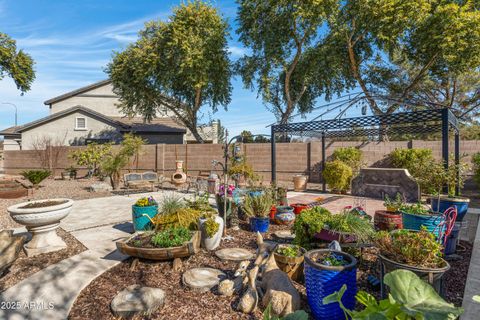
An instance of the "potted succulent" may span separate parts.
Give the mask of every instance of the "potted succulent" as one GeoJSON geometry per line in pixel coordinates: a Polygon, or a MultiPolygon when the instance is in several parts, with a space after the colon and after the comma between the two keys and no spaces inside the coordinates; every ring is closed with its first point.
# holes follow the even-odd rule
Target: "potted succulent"
{"type": "Polygon", "coordinates": [[[297,245],[291,244],[279,244],[275,249],[274,253],[274,257],[277,264],[280,270],[286,272],[291,279],[296,281],[300,281],[303,275],[303,269],[304,255],[306,252],[306,250],[297,245]]]}
{"type": "Polygon", "coordinates": [[[134,205],[132,205],[132,219],[135,231],[141,231],[153,228],[152,227],[150,221],[154,218],[158,211],[158,204],[156,200],[152,197],[143,197],[138,199],[134,205]]]}
{"type": "Polygon", "coordinates": [[[204,213],[199,219],[199,228],[202,234],[202,244],[204,248],[210,251],[216,249],[220,244],[222,236],[224,222],[223,219],[216,214],[210,213],[204,213]]]}
{"type": "Polygon", "coordinates": [[[400,193],[397,193],[396,198],[392,199],[387,195],[385,195],[384,204],[387,210],[376,210],[374,216],[374,225],[376,230],[387,230],[402,229],[403,225],[402,216],[400,210],[404,205],[404,201],[400,193]]]}
{"type": "Polygon", "coordinates": [[[389,232],[381,231],[376,234],[373,242],[379,249],[378,257],[381,264],[382,275],[391,271],[399,269],[410,270],[429,283],[439,292],[441,291],[441,280],[445,272],[449,270],[450,266],[442,257],[442,247],[436,240],[434,235],[423,227],[420,231],[406,230],[397,230],[389,232]]]}
{"type": "Polygon", "coordinates": [[[315,319],[341,319],[345,318],[344,312],[338,304],[323,304],[323,299],[332,294],[340,290],[345,284],[347,288],[344,293],[342,301],[344,305],[347,309],[353,309],[355,306],[355,297],[357,290],[356,278],[357,260],[351,255],[344,252],[327,249],[318,249],[309,251],[305,255],[305,263],[304,267],[305,283],[307,298],[312,314],[315,319]]]}
{"type": "Polygon", "coordinates": [[[420,230],[424,228],[435,235],[439,239],[443,235],[445,227],[445,218],[442,213],[433,211],[429,208],[420,203],[405,205],[400,209],[402,214],[402,221],[404,229],[415,230],[420,230]]]}
{"type": "Polygon", "coordinates": [[[269,216],[272,204],[272,197],[267,193],[261,194],[263,195],[253,197],[248,195],[245,198],[243,205],[243,210],[250,220],[251,232],[259,232],[263,233],[268,231],[269,225],[269,216]]]}

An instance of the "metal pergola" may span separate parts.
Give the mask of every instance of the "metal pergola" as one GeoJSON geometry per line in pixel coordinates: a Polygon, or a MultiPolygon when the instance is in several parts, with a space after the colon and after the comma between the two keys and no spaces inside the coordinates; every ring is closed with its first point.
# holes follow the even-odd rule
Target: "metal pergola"
{"type": "MultiPolygon", "coordinates": [[[[325,152],[326,146],[326,139],[330,139],[352,137],[364,137],[370,140],[379,140],[382,136],[387,136],[407,134],[420,134],[441,132],[442,136],[442,157],[444,162],[445,168],[448,168],[449,160],[449,143],[450,131],[452,130],[454,134],[454,150],[455,162],[458,166],[460,160],[459,139],[459,123],[457,118],[448,108],[440,109],[428,110],[348,118],[317,121],[312,121],[283,124],[276,124],[271,126],[271,182],[276,182],[276,135],[289,136],[315,137],[321,139],[322,151],[322,172],[325,166],[326,158],[325,152]]],[[[322,189],[326,192],[326,184],[322,178],[322,189]]],[[[459,191],[457,186],[456,194],[459,191]]]]}

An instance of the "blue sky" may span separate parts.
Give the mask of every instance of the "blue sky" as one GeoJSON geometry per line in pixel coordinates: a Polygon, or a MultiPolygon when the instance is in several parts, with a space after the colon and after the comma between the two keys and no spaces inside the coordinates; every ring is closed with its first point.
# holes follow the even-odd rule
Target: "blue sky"
{"type": "MultiPolygon", "coordinates": [[[[32,55],[35,61],[36,79],[31,90],[22,97],[10,79],[4,78],[0,83],[0,102],[9,102],[17,105],[19,125],[48,115],[48,108],[42,103],[47,99],[106,78],[103,69],[109,61],[114,50],[120,50],[137,39],[137,33],[146,21],[154,19],[166,19],[170,14],[173,7],[179,4],[181,0],[112,0],[108,1],[92,0],[73,1],[47,0],[0,0],[0,30],[17,40],[17,46],[32,55]]],[[[208,121],[209,117],[221,119],[223,125],[227,127],[232,134],[237,134],[243,130],[249,130],[255,133],[265,133],[270,131],[264,127],[275,121],[273,114],[266,110],[256,93],[243,88],[240,78],[233,78],[234,90],[228,112],[220,111],[212,115],[205,113],[203,121],[208,121]]],[[[232,61],[241,56],[246,50],[238,43],[235,28],[236,3],[232,0],[217,0],[214,4],[218,7],[222,15],[227,18],[232,26],[231,39],[229,43],[232,61]]],[[[8,105],[0,105],[0,129],[14,125],[14,108],[8,105]]]]}

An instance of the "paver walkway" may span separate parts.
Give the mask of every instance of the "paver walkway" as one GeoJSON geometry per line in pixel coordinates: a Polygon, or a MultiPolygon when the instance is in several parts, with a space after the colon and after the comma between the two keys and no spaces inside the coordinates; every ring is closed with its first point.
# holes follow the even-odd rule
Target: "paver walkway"
{"type": "MultiPolygon", "coordinates": [[[[0,307],[0,319],[65,320],[77,296],[91,281],[104,272],[127,257],[116,251],[115,241],[128,236],[134,231],[131,222],[131,205],[139,198],[147,194],[136,194],[128,196],[115,196],[104,198],[98,198],[76,201],[69,216],[62,221],[61,227],[69,232],[85,246],[88,250],[46,268],[23,280],[0,294],[0,303],[5,304],[0,307]]],[[[160,201],[164,192],[148,193],[160,201]]]]}
{"type": "MultiPolygon", "coordinates": [[[[477,226],[477,229],[473,247],[472,252],[470,263],[462,305],[465,311],[461,318],[463,320],[476,320],[480,318],[480,303],[475,302],[471,299],[475,295],[480,295],[480,226],[477,226]]],[[[480,209],[470,209],[468,214],[473,214],[480,215],[480,209]]]]}

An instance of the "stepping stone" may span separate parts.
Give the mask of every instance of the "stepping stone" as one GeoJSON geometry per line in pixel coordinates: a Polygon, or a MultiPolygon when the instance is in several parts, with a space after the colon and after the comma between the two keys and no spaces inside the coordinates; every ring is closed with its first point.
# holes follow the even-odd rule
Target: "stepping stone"
{"type": "Polygon", "coordinates": [[[295,235],[290,232],[292,231],[286,230],[281,230],[273,233],[273,237],[278,240],[280,241],[289,242],[295,239],[295,235]]]}
{"type": "Polygon", "coordinates": [[[249,260],[254,258],[254,254],[248,250],[241,248],[227,248],[216,251],[215,253],[218,258],[222,260],[238,261],[249,260]]]}
{"type": "Polygon", "coordinates": [[[220,281],[226,278],[226,274],[217,269],[209,268],[194,268],[185,272],[182,277],[182,280],[185,285],[198,292],[208,292],[210,289],[219,284],[220,281]]]}
{"type": "Polygon", "coordinates": [[[113,314],[117,317],[128,318],[132,318],[137,315],[150,315],[158,309],[163,307],[166,299],[166,294],[164,290],[158,288],[148,287],[143,287],[139,285],[131,285],[117,294],[113,299],[110,305],[113,314]]]}

